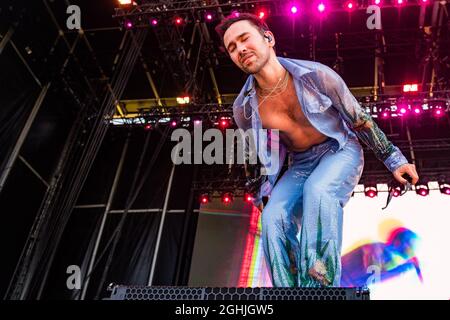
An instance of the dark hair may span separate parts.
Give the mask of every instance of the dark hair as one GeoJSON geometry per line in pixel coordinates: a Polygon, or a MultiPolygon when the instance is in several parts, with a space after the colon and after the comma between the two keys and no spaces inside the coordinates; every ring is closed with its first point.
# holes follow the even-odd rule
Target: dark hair
{"type": "Polygon", "coordinates": [[[223,46],[224,45],[223,41],[223,37],[225,33],[230,26],[236,22],[244,20],[248,21],[257,28],[263,36],[266,31],[270,31],[266,23],[260,19],[255,15],[248,13],[239,13],[239,15],[232,14],[223,19],[219,25],[217,25],[215,29],[220,38],[223,46]]]}

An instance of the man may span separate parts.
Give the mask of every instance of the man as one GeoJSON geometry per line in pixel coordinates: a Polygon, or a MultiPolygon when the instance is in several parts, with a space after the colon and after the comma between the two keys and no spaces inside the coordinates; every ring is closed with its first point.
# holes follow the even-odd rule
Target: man
{"type": "MultiPolygon", "coordinates": [[[[274,35],[260,19],[250,14],[241,14],[237,17],[228,17],[216,28],[231,59],[241,70],[250,75],[233,106],[235,123],[243,130],[253,129],[259,132],[262,127],[272,133],[267,139],[268,143],[279,141],[279,167],[276,173],[262,178],[254,203],[261,208],[262,197],[271,195],[262,212],[262,238],[265,256],[273,286],[280,287],[308,286],[340,286],[341,265],[342,221],[343,210],[360,178],[363,167],[363,152],[358,138],[371,148],[399,182],[406,183],[402,175],[406,173],[411,177],[413,185],[417,182],[418,176],[414,166],[408,162],[399,149],[390,142],[369,115],[359,105],[341,78],[331,68],[316,62],[277,57],[274,48],[276,41],[274,35]],[[275,185],[281,167],[285,159],[286,149],[290,151],[291,165],[275,185]],[[301,229],[298,238],[299,225],[301,229]]],[[[268,152],[257,150],[261,163],[267,163],[268,152]]],[[[257,139],[264,139],[257,133],[257,139]]]]}

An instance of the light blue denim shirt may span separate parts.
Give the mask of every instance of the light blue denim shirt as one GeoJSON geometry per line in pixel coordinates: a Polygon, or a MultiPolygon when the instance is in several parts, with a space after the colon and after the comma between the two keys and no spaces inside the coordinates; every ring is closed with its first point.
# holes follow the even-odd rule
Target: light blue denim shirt
{"type": "MultiPolygon", "coordinates": [[[[339,145],[338,150],[342,149],[349,138],[355,135],[369,147],[373,150],[377,158],[392,172],[402,165],[409,163],[399,149],[391,143],[370,116],[360,105],[350,91],[341,77],[333,70],[327,66],[317,62],[277,57],[282,66],[292,75],[299,103],[305,116],[314,128],[326,136],[336,139],[339,145]]],[[[255,88],[254,77],[250,75],[233,105],[234,119],[239,128],[244,130],[253,129],[253,132],[259,132],[263,129],[258,109],[258,102],[255,88]]],[[[286,156],[287,150],[277,134],[270,134],[270,129],[268,135],[257,133],[254,139],[268,145],[264,152],[257,151],[260,161],[264,164],[271,163],[270,149],[274,147],[279,147],[279,159],[275,170],[270,170],[268,175],[262,180],[260,189],[253,202],[256,205],[260,204],[263,196],[268,196],[271,192],[280,172],[286,156]]]]}

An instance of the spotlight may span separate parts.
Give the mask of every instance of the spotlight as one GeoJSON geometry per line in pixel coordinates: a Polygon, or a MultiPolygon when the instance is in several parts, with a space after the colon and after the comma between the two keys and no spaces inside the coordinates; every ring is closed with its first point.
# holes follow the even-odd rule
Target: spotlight
{"type": "Polygon", "coordinates": [[[237,11],[233,11],[232,14],[234,17],[239,17],[240,13],[237,11]]]}
{"type": "Polygon", "coordinates": [[[423,184],[420,184],[416,185],[416,193],[419,195],[423,196],[427,196],[429,193],[429,189],[427,185],[423,184]]]}
{"type": "Polygon", "coordinates": [[[118,1],[120,5],[130,5],[132,4],[132,0],[120,0],[118,1]]]}
{"type": "Polygon", "coordinates": [[[177,25],[181,25],[183,23],[183,19],[180,17],[176,17],[175,20],[175,24],[177,25]]]}
{"type": "Polygon", "coordinates": [[[296,5],[292,5],[294,6],[291,6],[290,11],[292,14],[297,14],[298,10],[297,6],[296,5]]]}
{"type": "Polygon", "coordinates": [[[178,122],[176,120],[172,120],[170,123],[171,127],[174,128],[178,126],[178,122]]]}
{"type": "Polygon", "coordinates": [[[381,0],[374,0],[374,4],[376,5],[380,5],[381,4],[381,0]]]}
{"type": "Polygon", "coordinates": [[[259,19],[265,19],[267,17],[267,13],[263,10],[260,10],[258,14],[259,19]]]}
{"type": "Polygon", "coordinates": [[[324,3],[322,1],[317,7],[318,11],[321,13],[323,13],[324,12],[326,8],[324,3]]]}
{"type": "Polygon", "coordinates": [[[444,183],[443,183],[439,185],[440,191],[441,193],[446,195],[450,195],[450,184],[444,183]]]}
{"type": "Polygon", "coordinates": [[[442,109],[441,108],[437,108],[434,110],[434,114],[436,117],[440,117],[444,114],[442,109]]]}
{"type": "Polygon", "coordinates": [[[144,130],[148,131],[152,129],[152,125],[148,123],[148,125],[147,123],[144,127],[144,130]]]}
{"type": "Polygon", "coordinates": [[[220,128],[225,129],[229,127],[231,123],[230,119],[223,117],[219,119],[219,123],[218,123],[220,128]]]}
{"type": "Polygon", "coordinates": [[[152,25],[155,26],[158,24],[158,20],[156,19],[152,19],[151,22],[152,25]]]}
{"type": "Polygon", "coordinates": [[[133,28],[133,22],[130,20],[126,20],[124,23],[125,28],[129,29],[133,28]]]}
{"type": "Polygon", "coordinates": [[[414,114],[416,115],[420,115],[422,111],[421,106],[414,106],[413,109],[414,114]]]}
{"type": "Polygon", "coordinates": [[[398,186],[396,187],[395,187],[393,192],[393,196],[396,197],[400,196],[401,192],[401,188],[398,186]]]}
{"type": "Polygon", "coordinates": [[[210,21],[209,22],[213,20],[213,16],[212,13],[206,13],[205,16],[206,21],[210,21]]]}
{"type": "Polygon", "coordinates": [[[383,119],[387,119],[391,117],[391,109],[387,107],[388,108],[384,108],[380,110],[379,117],[381,117],[383,119]]]}
{"type": "Polygon", "coordinates": [[[356,5],[352,2],[354,1],[349,1],[345,3],[345,8],[350,11],[354,9],[355,7],[356,9],[356,5]]]}
{"type": "Polygon", "coordinates": [[[196,119],[192,122],[194,122],[194,125],[198,126],[201,125],[202,121],[200,119],[196,119]]]}
{"type": "Polygon", "coordinates": [[[417,92],[418,90],[418,84],[404,84],[403,87],[403,92],[417,92]]]}
{"type": "Polygon", "coordinates": [[[398,5],[401,5],[405,2],[402,0],[398,0],[396,1],[398,5]]]}
{"type": "Polygon", "coordinates": [[[253,199],[253,196],[251,194],[247,193],[246,193],[244,197],[244,201],[248,203],[251,203],[253,199]]]}
{"type": "Polygon", "coordinates": [[[400,107],[399,105],[398,114],[400,116],[406,116],[408,112],[408,107],[405,105],[401,105],[400,107]]]}
{"type": "Polygon", "coordinates": [[[200,202],[201,204],[205,204],[210,202],[209,194],[205,193],[201,195],[200,198],[200,202]]]}
{"type": "Polygon", "coordinates": [[[226,192],[222,194],[222,203],[227,204],[225,205],[232,203],[233,199],[233,196],[231,192],[226,192]]]}
{"type": "Polygon", "coordinates": [[[365,196],[372,198],[376,197],[378,192],[376,187],[372,186],[367,186],[369,187],[365,187],[365,196]]]}

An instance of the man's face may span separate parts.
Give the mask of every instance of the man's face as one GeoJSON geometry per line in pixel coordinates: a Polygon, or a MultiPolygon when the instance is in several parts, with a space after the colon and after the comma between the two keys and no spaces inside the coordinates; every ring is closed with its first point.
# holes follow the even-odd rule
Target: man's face
{"type": "Polygon", "coordinates": [[[268,42],[254,25],[247,20],[242,20],[234,23],[228,28],[224,35],[224,45],[232,60],[240,69],[249,74],[258,73],[264,65],[268,62],[270,54],[270,46],[268,42]]]}

